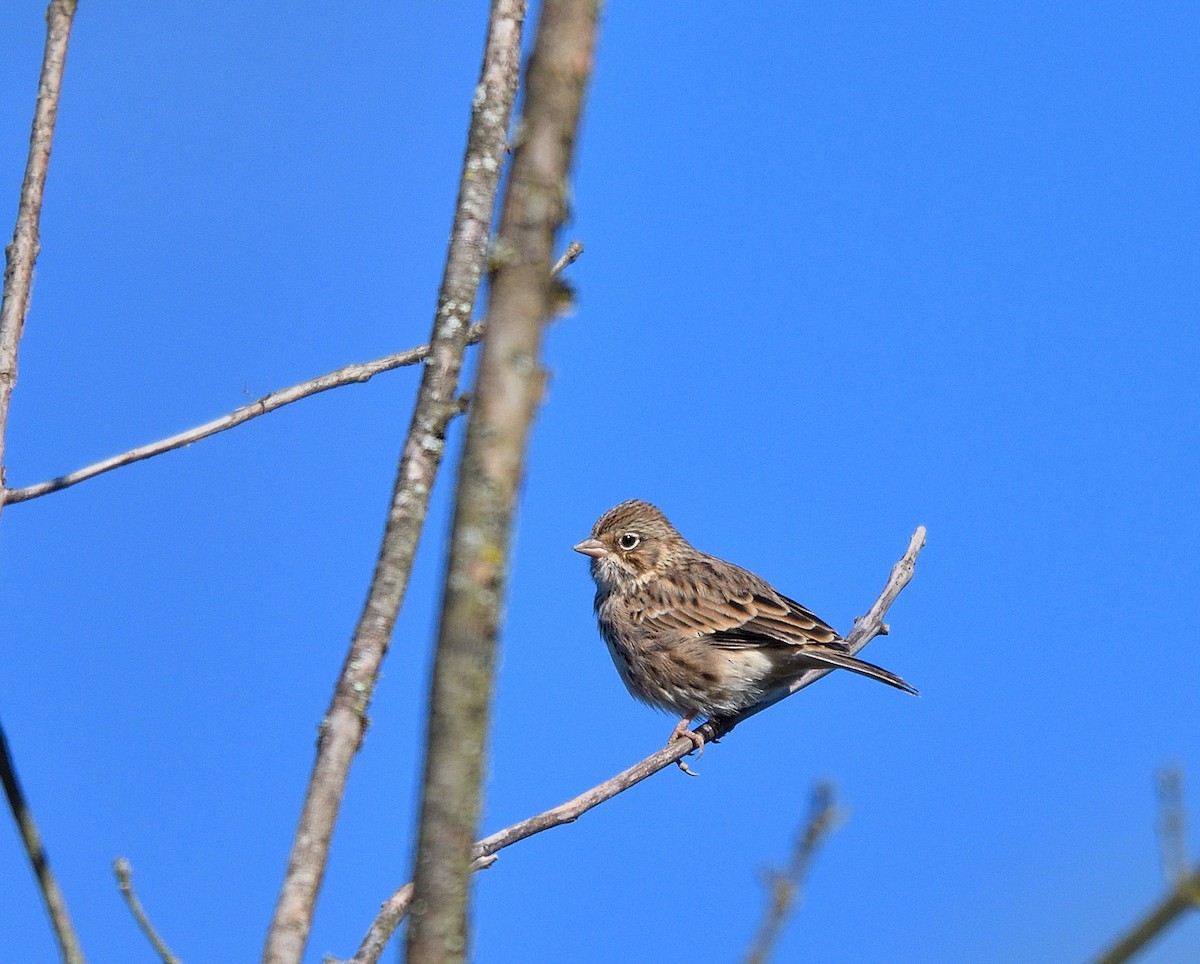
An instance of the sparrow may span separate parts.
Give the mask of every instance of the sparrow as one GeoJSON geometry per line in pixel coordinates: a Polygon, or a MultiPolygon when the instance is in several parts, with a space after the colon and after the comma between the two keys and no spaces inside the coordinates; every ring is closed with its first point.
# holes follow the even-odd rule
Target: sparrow
{"type": "Polygon", "coordinates": [[[656,505],[632,499],[609,510],[596,521],[590,536],[572,548],[588,557],[596,591],[594,606],[600,632],[625,687],[640,702],[682,716],[667,743],[686,737],[701,751],[704,739],[688,727],[698,715],[714,721],[730,718],[810,670],[829,668],[847,669],[918,696],[917,690],[895,674],[851,655],[843,639],[830,625],[750,571],[696,549],[685,540],[656,505]]]}

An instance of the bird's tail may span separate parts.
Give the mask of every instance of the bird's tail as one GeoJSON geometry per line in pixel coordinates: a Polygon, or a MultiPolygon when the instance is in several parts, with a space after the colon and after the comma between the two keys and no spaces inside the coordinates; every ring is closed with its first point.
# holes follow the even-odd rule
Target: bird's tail
{"type": "Polygon", "coordinates": [[[876,665],[847,654],[839,652],[827,645],[802,647],[803,656],[816,662],[823,663],[832,667],[842,668],[882,682],[916,696],[920,695],[917,689],[898,676],[876,665]]]}

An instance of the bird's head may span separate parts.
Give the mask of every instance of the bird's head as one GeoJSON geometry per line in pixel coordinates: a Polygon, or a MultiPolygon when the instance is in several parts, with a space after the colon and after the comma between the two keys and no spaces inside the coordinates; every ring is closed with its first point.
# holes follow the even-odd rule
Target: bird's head
{"type": "Polygon", "coordinates": [[[690,548],[688,544],[656,506],[642,500],[630,500],[611,509],[599,518],[593,527],[591,536],[574,546],[574,550],[590,557],[592,574],[599,587],[617,591],[642,582],[669,569],[680,554],[690,548]]]}

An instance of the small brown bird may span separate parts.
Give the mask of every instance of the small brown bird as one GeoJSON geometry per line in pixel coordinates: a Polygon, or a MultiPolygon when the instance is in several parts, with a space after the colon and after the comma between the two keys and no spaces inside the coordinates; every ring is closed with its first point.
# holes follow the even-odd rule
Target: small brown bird
{"type": "Polygon", "coordinates": [[[595,609],[601,634],[627,690],[639,701],[681,716],[668,742],[683,737],[702,749],[702,738],[687,728],[697,715],[717,720],[735,715],[809,670],[834,667],[851,670],[916,695],[917,691],[900,677],[851,655],[838,633],[814,614],[749,571],[692,548],[654,504],[632,499],[613,508],[597,519],[590,536],[572,548],[591,558],[591,574],[596,584],[595,609]]]}

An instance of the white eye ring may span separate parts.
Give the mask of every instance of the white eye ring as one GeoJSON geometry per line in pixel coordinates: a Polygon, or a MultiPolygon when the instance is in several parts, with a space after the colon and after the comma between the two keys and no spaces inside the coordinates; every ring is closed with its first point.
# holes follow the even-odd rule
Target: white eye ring
{"type": "Polygon", "coordinates": [[[628,551],[636,548],[640,541],[640,537],[634,533],[626,533],[619,539],[619,544],[622,549],[628,551]]]}

